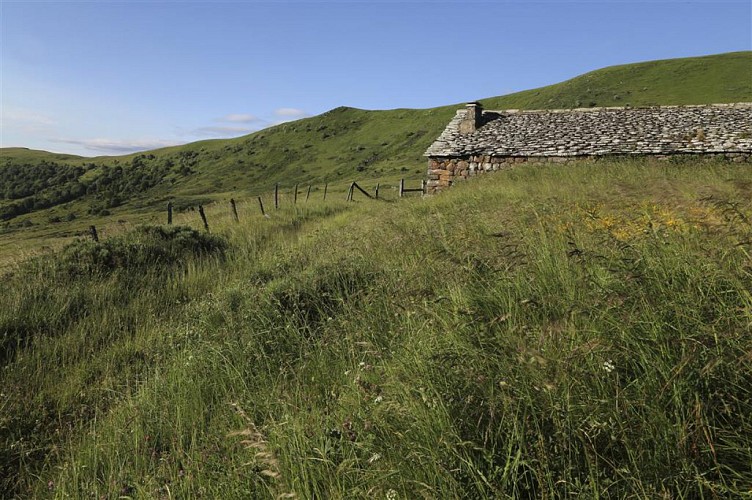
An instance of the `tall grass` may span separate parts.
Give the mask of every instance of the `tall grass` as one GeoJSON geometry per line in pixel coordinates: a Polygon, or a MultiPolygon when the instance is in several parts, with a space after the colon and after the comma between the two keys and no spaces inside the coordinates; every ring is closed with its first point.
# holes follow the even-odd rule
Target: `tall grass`
{"type": "MultiPolygon", "coordinates": [[[[102,272],[51,274],[71,252],[15,273],[0,300],[0,323],[7,332],[25,332],[0,371],[3,492],[7,495],[66,497],[254,497],[342,498],[627,496],[692,498],[749,494],[752,487],[752,295],[750,166],[691,162],[659,164],[641,160],[518,169],[476,179],[435,197],[388,203],[312,203],[234,222],[227,216],[212,228],[218,251],[189,251],[175,264],[124,268],[119,265],[102,272]]],[[[137,232],[109,244],[124,249],[141,237],[137,232]]],[[[86,249],[97,256],[108,243],[86,249]]]]}

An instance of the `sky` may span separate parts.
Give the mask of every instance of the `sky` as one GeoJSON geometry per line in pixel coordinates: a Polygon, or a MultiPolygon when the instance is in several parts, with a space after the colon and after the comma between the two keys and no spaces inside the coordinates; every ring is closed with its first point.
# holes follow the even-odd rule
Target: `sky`
{"type": "Polygon", "coordinates": [[[752,50],[752,4],[751,0],[720,1],[472,1],[316,1],[68,1],[0,0],[0,145],[91,156],[123,154],[205,139],[237,137],[286,121],[316,115],[341,105],[367,109],[426,108],[475,100],[556,83],[602,67],[642,61],[752,50]]]}

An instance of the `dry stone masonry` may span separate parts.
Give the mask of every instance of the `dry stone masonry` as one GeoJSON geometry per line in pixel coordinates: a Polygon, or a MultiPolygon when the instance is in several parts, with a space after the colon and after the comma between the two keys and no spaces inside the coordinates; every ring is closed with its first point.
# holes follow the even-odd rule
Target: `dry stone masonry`
{"type": "Polygon", "coordinates": [[[507,168],[512,164],[529,162],[558,163],[576,159],[620,155],[650,155],[661,158],[682,154],[717,155],[739,162],[748,162],[752,157],[752,103],[746,103],[638,108],[615,107],[562,110],[520,110],[484,111],[478,103],[471,103],[459,110],[443,132],[424,154],[429,158],[427,190],[434,192],[451,185],[455,180],[484,172],[507,168]]]}

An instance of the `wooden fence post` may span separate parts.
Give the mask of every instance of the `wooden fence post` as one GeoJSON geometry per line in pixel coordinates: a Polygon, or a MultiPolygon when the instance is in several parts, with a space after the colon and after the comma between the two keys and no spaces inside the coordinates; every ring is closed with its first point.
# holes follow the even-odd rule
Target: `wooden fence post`
{"type": "Polygon", "coordinates": [[[297,202],[298,188],[298,184],[295,184],[294,191],[294,204],[298,203],[297,202]]]}
{"type": "Polygon", "coordinates": [[[326,200],[328,185],[328,183],[325,183],[325,186],[323,195],[323,199],[324,201],[326,200]]]}
{"type": "Polygon", "coordinates": [[[421,189],[422,195],[425,195],[426,193],[426,182],[425,180],[421,180],[421,189]]]}
{"type": "Polygon", "coordinates": [[[311,190],[311,186],[310,184],[307,191],[306,200],[305,198],[306,204],[308,201],[310,196],[311,190]]]}
{"type": "Polygon", "coordinates": [[[277,184],[279,183],[275,184],[274,199],[275,209],[278,209],[279,207],[278,191],[279,185],[277,184]]]}
{"type": "Polygon", "coordinates": [[[262,216],[266,217],[266,215],[263,204],[261,196],[258,196],[258,200],[262,215],[262,216]]]}
{"type": "MultiPolygon", "coordinates": [[[[356,189],[357,189],[362,193],[369,198],[373,198],[370,194],[358,185],[357,182],[353,182],[352,185],[351,190],[356,189]]],[[[352,200],[352,193],[351,191],[350,200],[351,202],[352,200]]]]}
{"type": "Polygon", "coordinates": [[[89,230],[91,236],[94,242],[99,242],[99,240],[96,228],[94,225],[90,225],[89,230]]]}
{"type": "Polygon", "coordinates": [[[208,232],[209,228],[206,216],[204,210],[203,206],[199,203],[198,208],[199,214],[203,222],[206,231],[208,232]]]}
{"type": "Polygon", "coordinates": [[[352,182],[348,190],[347,196],[346,197],[346,201],[352,201],[353,191],[355,182],[352,182]]]}
{"type": "Polygon", "coordinates": [[[400,180],[399,191],[399,196],[400,198],[403,197],[404,185],[404,178],[400,180]]]}
{"type": "Polygon", "coordinates": [[[375,199],[379,200],[379,193],[380,183],[377,183],[377,185],[375,191],[375,199]]]}
{"type": "Polygon", "coordinates": [[[167,203],[167,224],[169,225],[173,224],[172,223],[173,205],[171,201],[167,203]]]}
{"type": "Polygon", "coordinates": [[[230,201],[230,202],[233,215],[235,222],[239,222],[239,219],[236,207],[236,203],[234,199],[232,197],[230,201]]]}

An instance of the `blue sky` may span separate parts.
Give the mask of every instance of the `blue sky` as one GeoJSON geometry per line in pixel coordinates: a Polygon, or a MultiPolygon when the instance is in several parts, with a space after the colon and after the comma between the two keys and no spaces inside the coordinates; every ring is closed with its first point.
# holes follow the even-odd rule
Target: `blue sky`
{"type": "Polygon", "coordinates": [[[752,7],[750,1],[549,1],[545,2],[407,1],[129,1],[44,2],[0,0],[0,79],[2,108],[0,138],[2,147],[19,146],[85,155],[118,154],[210,138],[239,136],[287,120],[318,114],[341,105],[368,109],[425,108],[477,99],[552,84],[604,66],[649,60],[693,56],[752,49],[752,7]]]}

